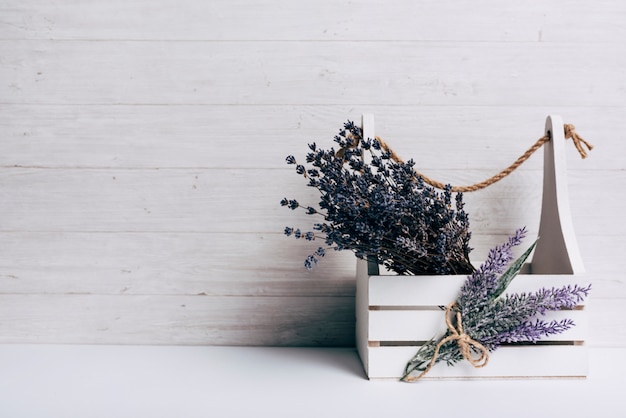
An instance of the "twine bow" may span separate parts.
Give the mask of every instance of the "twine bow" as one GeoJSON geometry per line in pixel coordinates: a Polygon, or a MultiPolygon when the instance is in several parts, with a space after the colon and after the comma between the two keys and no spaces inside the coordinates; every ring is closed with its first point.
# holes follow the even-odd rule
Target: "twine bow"
{"type": "Polygon", "coordinates": [[[409,382],[413,382],[418,380],[428,373],[436,362],[441,347],[448,342],[455,340],[463,357],[468,361],[476,368],[480,368],[487,365],[489,357],[488,349],[480,343],[464,333],[461,317],[461,312],[456,310],[456,328],[450,318],[450,314],[457,305],[455,301],[446,307],[445,314],[445,319],[450,335],[441,340],[436,347],[432,358],[427,367],[418,375],[414,377],[408,376],[402,380],[409,382]],[[479,352],[479,357],[475,359],[472,352],[479,352]]]}

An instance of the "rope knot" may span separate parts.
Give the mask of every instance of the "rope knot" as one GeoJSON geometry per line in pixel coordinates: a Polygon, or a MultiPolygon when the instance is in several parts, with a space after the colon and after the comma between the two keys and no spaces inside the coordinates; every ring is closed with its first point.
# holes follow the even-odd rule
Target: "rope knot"
{"type": "Polygon", "coordinates": [[[455,341],[464,359],[468,361],[476,368],[480,368],[487,365],[489,357],[489,352],[487,348],[464,332],[461,317],[461,312],[457,310],[455,315],[456,319],[456,326],[451,322],[450,315],[453,309],[458,306],[455,301],[446,307],[445,314],[445,319],[448,329],[450,335],[442,339],[436,346],[432,357],[426,368],[416,377],[405,377],[403,380],[407,382],[412,382],[420,379],[433,367],[437,360],[441,347],[448,342],[455,341]],[[479,352],[479,356],[477,359],[473,354],[479,352]]]}
{"type": "Polygon", "coordinates": [[[581,156],[584,160],[588,155],[586,151],[583,147],[582,144],[586,146],[588,150],[592,150],[593,146],[590,144],[576,132],[574,125],[570,124],[564,124],[564,133],[565,139],[572,139],[576,148],[581,156]]]}
{"type": "Polygon", "coordinates": [[[455,302],[448,305],[446,309],[446,323],[451,335],[446,338],[450,341],[456,341],[460,351],[464,358],[477,368],[483,367],[487,365],[489,357],[487,348],[464,332],[462,324],[461,313],[460,311],[456,311],[456,328],[450,319],[450,312],[457,306],[455,302]],[[477,351],[481,354],[477,359],[472,354],[473,351],[477,351]]]}

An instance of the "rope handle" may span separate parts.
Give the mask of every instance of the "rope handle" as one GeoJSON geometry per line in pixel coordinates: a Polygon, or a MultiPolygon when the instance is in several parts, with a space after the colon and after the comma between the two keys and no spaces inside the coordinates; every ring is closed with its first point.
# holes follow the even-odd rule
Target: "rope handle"
{"type": "MultiPolygon", "coordinates": [[[[510,174],[529,158],[533,153],[550,140],[550,133],[549,132],[540,138],[522,155],[512,164],[497,174],[484,181],[468,186],[455,186],[450,189],[454,192],[470,192],[483,189],[501,180],[510,174]]],[[[572,139],[572,140],[582,159],[586,159],[588,155],[583,145],[589,150],[593,150],[593,146],[589,143],[576,132],[573,124],[564,124],[564,135],[566,139],[572,139]]],[[[379,143],[382,149],[390,154],[390,158],[398,163],[404,162],[393,149],[380,137],[376,136],[375,138],[379,143]]],[[[416,175],[422,177],[423,181],[433,187],[440,189],[444,189],[446,185],[430,178],[416,171],[416,175]]]]}

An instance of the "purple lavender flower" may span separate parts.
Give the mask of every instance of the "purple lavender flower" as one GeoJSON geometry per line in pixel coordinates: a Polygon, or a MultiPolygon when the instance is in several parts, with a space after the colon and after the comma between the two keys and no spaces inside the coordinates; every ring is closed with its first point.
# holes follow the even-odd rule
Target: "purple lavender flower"
{"type": "MultiPolygon", "coordinates": [[[[545,337],[563,332],[575,325],[571,319],[547,322],[539,317],[550,311],[574,308],[588,296],[591,286],[581,287],[577,285],[570,285],[559,288],[543,288],[531,293],[503,294],[507,286],[519,272],[523,264],[534,248],[534,244],[512,263],[512,247],[520,244],[526,232],[522,227],[505,243],[492,249],[483,265],[468,277],[456,302],[456,308],[460,313],[464,333],[490,351],[496,350],[500,345],[507,343],[529,342],[534,343],[545,337]]],[[[423,345],[418,352],[407,364],[403,381],[412,373],[425,371],[434,355],[437,343],[452,334],[448,331],[439,341],[432,340],[423,345]]],[[[436,362],[444,361],[451,365],[464,359],[455,341],[449,341],[441,346],[436,362]]]]}
{"type": "Polygon", "coordinates": [[[467,312],[462,312],[463,324],[466,333],[484,345],[490,350],[494,350],[503,343],[516,342],[535,342],[543,337],[563,332],[574,325],[573,321],[569,320],[546,322],[538,318],[550,311],[556,311],[564,309],[572,309],[588,296],[591,286],[583,287],[568,285],[561,288],[541,289],[535,292],[506,295],[497,299],[477,310],[471,309],[467,312]]]}
{"type": "Polygon", "coordinates": [[[457,303],[462,315],[463,326],[467,334],[490,349],[494,349],[500,344],[514,339],[521,341],[535,341],[542,335],[550,335],[563,330],[572,325],[568,322],[558,323],[530,322],[538,315],[543,315],[547,312],[563,309],[572,309],[588,295],[591,286],[582,288],[577,285],[547,289],[543,288],[531,293],[522,293],[501,296],[510,282],[519,272],[523,264],[534,248],[534,244],[505,271],[505,267],[512,261],[512,247],[519,245],[527,232],[522,227],[507,242],[491,250],[485,263],[470,276],[462,288],[457,303]]]}
{"type": "Polygon", "coordinates": [[[492,342],[484,341],[489,345],[496,346],[505,343],[509,343],[528,342],[535,343],[544,337],[561,333],[569,329],[575,325],[573,320],[567,318],[559,321],[554,320],[547,322],[540,319],[536,319],[532,321],[523,322],[520,326],[511,330],[498,333],[492,342]]]}
{"type": "Polygon", "coordinates": [[[478,300],[483,300],[486,302],[496,288],[498,283],[498,279],[502,274],[507,266],[513,259],[513,255],[512,251],[513,247],[520,245],[526,234],[526,228],[519,228],[515,233],[506,243],[496,246],[489,251],[486,261],[468,278],[462,288],[458,302],[459,305],[462,310],[467,306],[478,300]]]}

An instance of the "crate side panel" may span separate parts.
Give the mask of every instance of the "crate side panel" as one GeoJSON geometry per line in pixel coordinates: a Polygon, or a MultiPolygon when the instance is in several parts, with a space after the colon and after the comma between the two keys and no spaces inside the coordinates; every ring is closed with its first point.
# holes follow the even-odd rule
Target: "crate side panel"
{"type": "Polygon", "coordinates": [[[367,273],[367,263],[357,263],[356,302],[356,340],[357,350],[366,373],[368,373],[368,355],[369,327],[369,314],[370,314],[368,301],[369,287],[369,277],[367,273]]]}

